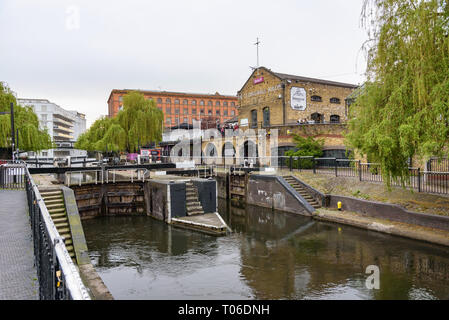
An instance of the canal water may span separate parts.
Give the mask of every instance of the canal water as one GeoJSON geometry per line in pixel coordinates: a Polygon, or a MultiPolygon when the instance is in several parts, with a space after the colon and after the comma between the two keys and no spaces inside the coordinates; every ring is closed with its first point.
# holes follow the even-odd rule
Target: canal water
{"type": "Polygon", "coordinates": [[[148,217],[106,217],[82,221],[92,263],[112,294],[117,299],[203,300],[262,299],[449,299],[449,248],[439,246],[337,224],[318,222],[305,217],[249,206],[244,209],[232,207],[224,200],[219,201],[219,211],[234,231],[231,235],[219,238],[173,227],[148,217]],[[379,289],[367,288],[367,282],[372,285],[372,272],[366,273],[368,266],[377,266],[379,270],[379,289]]]}

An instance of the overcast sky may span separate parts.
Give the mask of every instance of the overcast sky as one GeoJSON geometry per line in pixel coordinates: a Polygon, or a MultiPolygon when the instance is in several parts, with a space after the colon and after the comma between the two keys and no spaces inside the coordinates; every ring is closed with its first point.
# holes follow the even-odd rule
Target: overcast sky
{"type": "Polygon", "coordinates": [[[360,25],[361,0],[299,0],[293,1],[255,0],[226,1],[202,0],[170,1],[119,0],[0,0],[0,81],[6,81],[19,98],[37,98],[48,99],[64,108],[86,113],[88,126],[101,115],[107,114],[107,100],[111,90],[124,88],[158,90],[236,95],[251,73],[250,66],[256,66],[256,37],[260,39],[260,65],[278,72],[358,84],[363,82],[366,64],[364,56],[360,49],[367,35],[360,25]]]}

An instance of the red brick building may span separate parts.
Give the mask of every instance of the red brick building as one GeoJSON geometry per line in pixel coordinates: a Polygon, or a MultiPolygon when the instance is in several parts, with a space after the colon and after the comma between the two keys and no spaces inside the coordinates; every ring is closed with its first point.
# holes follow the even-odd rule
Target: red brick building
{"type": "Polygon", "coordinates": [[[233,96],[221,95],[217,92],[216,94],[202,94],[160,91],[132,90],[128,89],[119,90],[118,89],[112,90],[108,100],[108,113],[109,117],[114,117],[122,107],[124,95],[131,91],[136,91],[142,93],[146,99],[152,99],[156,102],[156,106],[164,112],[164,121],[165,127],[169,127],[184,123],[192,124],[192,119],[201,120],[214,118],[218,119],[222,123],[237,116],[237,108],[238,100],[237,96],[233,96]]]}

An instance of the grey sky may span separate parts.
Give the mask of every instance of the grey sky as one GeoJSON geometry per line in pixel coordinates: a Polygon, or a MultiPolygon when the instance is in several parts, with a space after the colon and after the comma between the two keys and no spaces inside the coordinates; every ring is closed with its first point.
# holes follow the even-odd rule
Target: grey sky
{"type": "Polygon", "coordinates": [[[182,1],[104,0],[87,1],[79,0],[1,0],[0,5],[0,81],[5,81],[21,98],[46,98],[62,107],[86,113],[88,126],[101,115],[107,114],[107,99],[111,90],[126,88],[207,93],[236,94],[251,73],[250,66],[256,66],[256,37],[260,37],[260,64],[275,71],[357,84],[363,82],[365,65],[364,55],[359,50],[367,35],[359,24],[362,0],[269,1],[263,0],[229,1],[197,0],[182,1]]]}

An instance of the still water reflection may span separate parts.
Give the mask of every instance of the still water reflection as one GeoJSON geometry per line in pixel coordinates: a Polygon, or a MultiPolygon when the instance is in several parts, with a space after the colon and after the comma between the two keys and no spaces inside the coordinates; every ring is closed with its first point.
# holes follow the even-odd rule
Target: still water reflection
{"type": "Polygon", "coordinates": [[[107,286],[116,299],[226,299],[449,299],[449,248],[441,247],[341,225],[317,222],[308,218],[249,206],[244,210],[228,206],[227,201],[219,200],[219,211],[235,232],[230,236],[218,238],[172,227],[148,217],[110,217],[84,221],[83,225],[92,262],[107,286]],[[365,272],[368,265],[377,265],[380,269],[380,290],[367,290],[365,283],[368,276],[365,272]]]}

